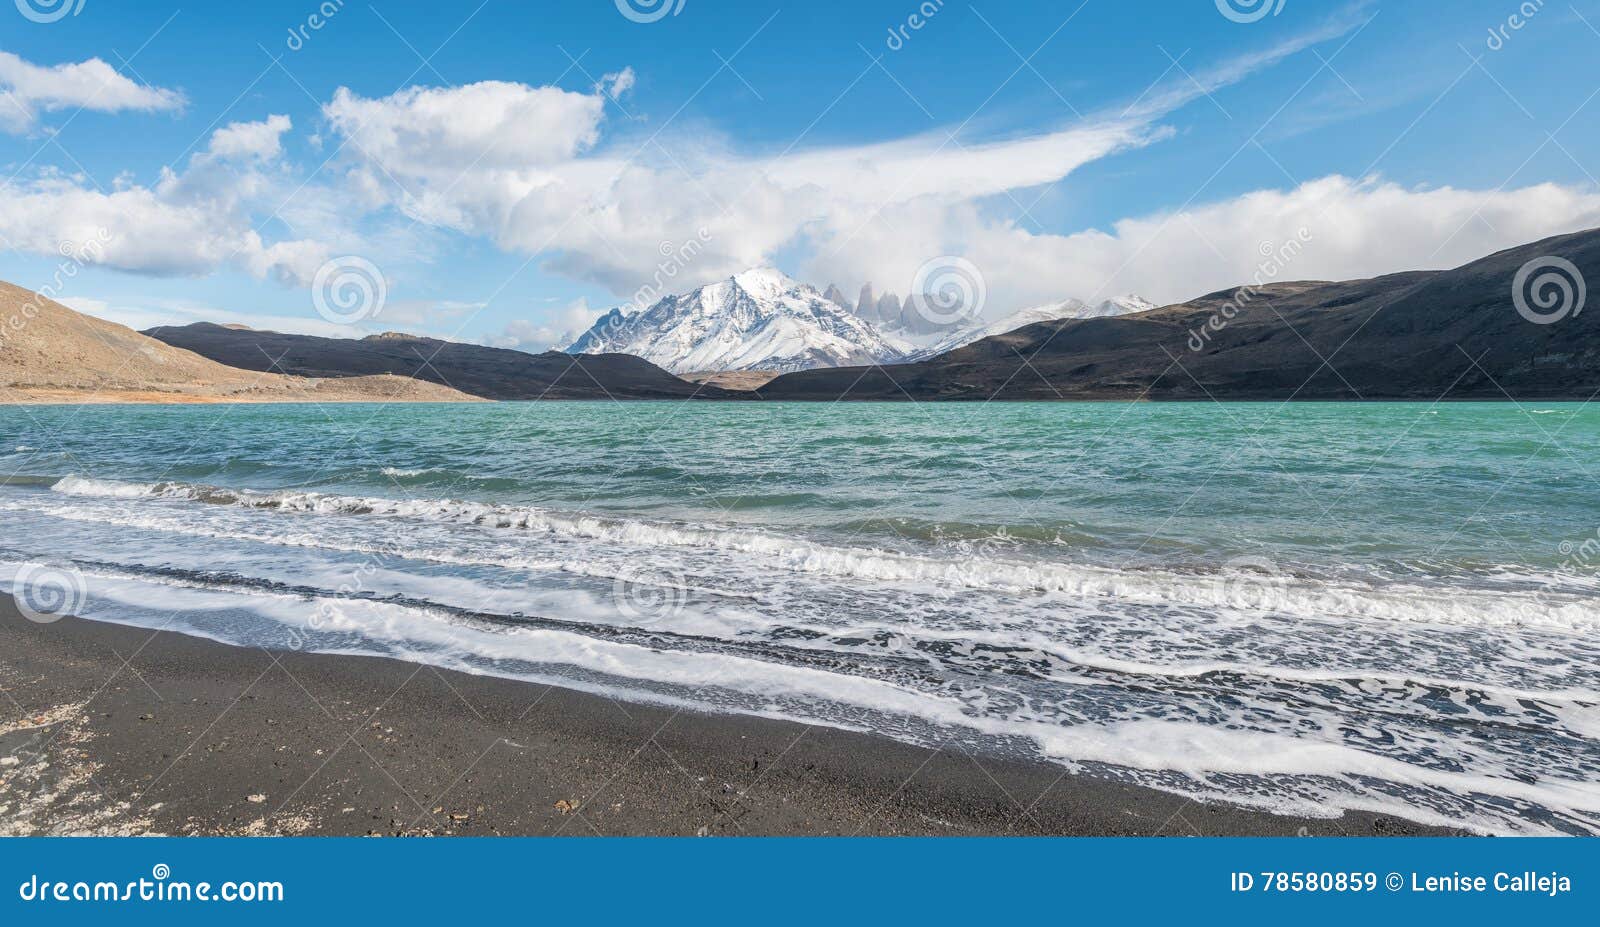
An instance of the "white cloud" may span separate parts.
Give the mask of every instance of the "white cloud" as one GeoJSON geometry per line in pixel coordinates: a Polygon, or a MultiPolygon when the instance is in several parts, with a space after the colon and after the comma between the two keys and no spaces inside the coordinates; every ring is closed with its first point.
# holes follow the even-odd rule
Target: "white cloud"
{"type": "Polygon", "coordinates": [[[1358,25],[1366,6],[1358,3],[1314,29],[1257,52],[1163,83],[1122,109],[1093,114],[1067,127],[1004,140],[975,142],[947,130],[873,144],[813,148],[770,154],[731,151],[721,139],[705,134],[652,135],[640,145],[619,138],[602,148],[607,94],[621,94],[636,82],[631,68],[605,77],[588,94],[502,82],[406,91],[371,100],[342,87],[323,110],[333,134],[344,139],[350,189],[371,208],[391,206],[418,222],[485,238],[504,250],[540,257],[554,271],[628,295],[655,275],[660,255],[693,238],[703,245],[675,281],[686,288],[773,261],[780,252],[810,249],[813,267],[838,271],[831,279],[852,286],[890,274],[906,242],[916,242],[922,259],[976,245],[962,236],[986,228],[974,218],[983,201],[1054,183],[1089,163],[1172,137],[1159,119],[1203,95],[1226,87],[1313,45],[1348,34],[1358,25]],[[848,260],[827,256],[848,249],[848,260]]]}
{"type": "Polygon", "coordinates": [[[585,300],[580,299],[569,304],[540,323],[527,320],[515,320],[507,324],[500,332],[482,339],[484,344],[494,347],[521,350],[533,353],[540,353],[550,350],[553,345],[568,341],[590,328],[606,310],[591,309],[585,300]]]}
{"type": "Polygon", "coordinates": [[[736,156],[678,138],[672,158],[584,155],[600,138],[605,87],[591,95],[497,83],[398,94],[384,99],[363,99],[342,88],[324,111],[336,133],[347,139],[352,188],[371,206],[390,205],[421,222],[488,238],[504,250],[544,255],[555,270],[626,293],[652,276],[664,245],[699,237],[707,244],[688,272],[688,282],[705,282],[764,262],[819,221],[845,229],[871,220],[877,207],[929,197],[948,204],[1057,180],[1084,164],[1123,149],[1150,143],[1166,133],[1131,120],[1115,119],[1003,143],[964,146],[946,136],[928,135],[876,145],[820,149],[766,158],[736,156]]]}
{"type": "Polygon", "coordinates": [[[281,137],[292,128],[291,120],[285,115],[271,115],[264,122],[232,123],[216,131],[209,142],[208,151],[218,158],[254,158],[266,160],[277,159],[282,153],[281,137]]]}
{"type": "Polygon", "coordinates": [[[443,170],[530,168],[567,161],[597,142],[604,103],[602,96],[500,81],[488,81],[451,88],[408,88],[383,99],[365,99],[342,87],[322,110],[332,126],[372,166],[381,166],[407,176],[428,176],[443,170]]]}
{"type": "Polygon", "coordinates": [[[291,127],[286,116],[272,116],[263,122],[231,124],[213,134],[207,148],[194,156],[184,173],[167,170],[153,187],[121,182],[109,191],[83,183],[85,179],[48,172],[31,181],[0,182],[0,235],[19,251],[56,256],[67,246],[99,241],[100,245],[85,254],[88,262],[135,273],[168,276],[198,276],[229,266],[241,268],[256,276],[296,284],[308,282],[331,253],[330,245],[306,238],[267,243],[255,228],[257,205],[274,201],[271,195],[282,179],[275,161],[281,153],[281,135],[291,127]]]}
{"type": "Polygon", "coordinates": [[[179,110],[184,104],[184,96],[176,91],[142,85],[122,75],[100,58],[92,58],[82,62],[43,66],[33,64],[10,52],[0,52],[0,122],[0,129],[12,132],[27,132],[35,127],[41,113],[77,108],[107,113],[130,111],[154,112],[179,110]]]}
{"type": "Polygon", "coordinates": [[[621,72],[608,73],[603,76],[596,89],[603,93],[611,99],[616,100],[631,90],[636,85],[636,75],[632,67],[625,67],[621,72]]]}
{"type": "MultiPolygon", "coordinates": [[[[418,228],[457,231],[511,252],[540,257],[548,269],[628,295],[656,276],[663,255],[695,240],[693,257],[675,268],[671,286],[684,289],[783,257],[797,261],[803,278],[853,290],[866,280],[905,296],[920,265],[937,255],[961,254],[985,272],[990,295],[987,316],[1074,296],[1088,301],[1131,291],[1164,303],[1247,282],[1256,272],[1263,249],[1305,232],[1311,239],[1283,277],[1337,279],[1464,263],[1500,248],[1600,224],[1600,191],[1547,184],[1500,191],[1405,187],[1376,178],[1323,177],[1289,189],[1268,189],[1072,234],[1031,233],[1010,220],[1010,198],[1061,180],[1087,164],[1172,138],[1164,118],[1202,96],[1237,83],[1313,45],[1351,34],[1368,7],[1358,3],[1311,32],[1155,87],[1124,107],[1092,114],[1072,125],[1001,140],[974,141],[942,131],[870,144],[805,148],[780,153],[739,151],[712,133],[608,138],[607,103],[635,87],[632,68],[606,74],[587,93],[496,80],[368,98],[342,87],[322,109],[328,150],[342,145],[336,181],[318,181],[301,195],[283,148],[288,116],[225,126],[181,173],[167,172],[151,187],[120,182],[110,193],[57,174],[0,186],[0,234],[21,249],[54,256],[61,241],[89,242],[102,227],[112,234],[98,262],[138,273],[193,275],[230,267],[293,284],[305,283],[333,253],[367,253],[387,268],[422,259],[418,228]],[[269,213],[294,230],[272,242],[256,231],[269,213]]],[[[0,53],[0,86],[21,87],[29,126],[38,112],[84,102],[91,75],[115,85],[100,102],[125,109],[162,109],[182,103],[175,94],[131,84],[95,60],[74,66],[50,97],[42,76],[57,73],[0,53]]],[[[485,342],[537,351],[592,323],[599,313],[580,301],[539,319],[514,321],[485,342]]],[[[471,304],[396,301],[391,323],[424,326],[471,304]]]]}
{"type": "Polygon", "coordinates": [[[824,252],[807,267],[813,279],[857,279],[870,274],[881,289],[906,293],[921,263],[959,240],[962,253],[980,269],[988,285],[987,317],[996,317],[1014,309],[1074,297],[1091,301],[1131,292],[1161,304],[1175,302],[1253,281],[1268,253],[1304,232],[1309,240],[1275,280],[1346,280],[1402,271],[1456,267],[1496,251],[1554,235],[1600,226],[1600,191],[1547,184],[1505,190],[1411,189],[1378,180],[1330,176],[1287,190],[1263,190],[1186,210],[1121,220],[1108,232],[1093,230],[1070,235],[1036,234],[1006,222],[986,220],[975,210],[906,209],[854,236],[848,248],[824,252]]]}

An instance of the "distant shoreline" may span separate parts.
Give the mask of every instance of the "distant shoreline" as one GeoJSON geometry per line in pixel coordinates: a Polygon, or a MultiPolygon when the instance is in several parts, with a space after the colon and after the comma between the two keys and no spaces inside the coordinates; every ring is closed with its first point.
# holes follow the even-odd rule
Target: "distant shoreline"
{"type": "Polygon", "coordinates": [[[912,399],[880,397],[853,398],[763,397],[753,392],[747,400],[718,397],[652,397],[509,399],[494,400],[477,397],[455,400],[386,398],[381,397],[287,398],[280,396],[248,398],[163,394],[85,393],[38,394],[34,391],[13,391],[0,397],[0,406],[121,406],[330,405],[397,404],[415,406],[451,406],[594,403],[654,404],[663,403],[723,404],[727,405],[780,404],[832,405],[841,403],[906,405],[911,404],[949,405],[1022,404],[1061,405],[1077,403],[1163,405],[1258,403],[1306,405],[1465,404],[1588,403],[1594,396],[1521,396],[1511,400],[1503,396],[1461,397],[1369,397],[1358,399],[1335,399],[1320,397],[1242,396],[1216,397],[1136,397],[1094,396],[1051,398],[1025,397],[953,397],[912,399]]]}
{"type": "Polygon", "coordinates": [[[0,597],[0,683],[12,697],[0,704],[0,753],[19,756],[0,782],[0,833],[128,833],[286,835],[1311,835],[1418,835],[1442,831],[1385,816],[1351,812],[1338,819],[1302,819],[1194,801],[1146,788],[1069,774],[1062,767],[967,755],[958,745],[935,751],[869,735],[746,716],[676,711],[502,678],[476,676],[383,658],[276,652],[233,647],[175,633],[65,618],[48,625],[23,620],[8,597],[0,597]],[[35,752],[42,743],[49,767],[39,766],[35,752]]]}
{"type": "Polygon", "coordinates": [[[180,394],[144,391],[117,392],[11,390],[0,396],[0,406],[28,406],[94,405],[99,406],[134,405],[204,406],[229,405],[298,405],[317,404],[340,405],[365,404],[448,405],[478,405],[492,401],[473,397],[458,399],[421,399],[344,396],[331,398],[321,397],[287,398],[281,395],[252,398],[180,394]]]}

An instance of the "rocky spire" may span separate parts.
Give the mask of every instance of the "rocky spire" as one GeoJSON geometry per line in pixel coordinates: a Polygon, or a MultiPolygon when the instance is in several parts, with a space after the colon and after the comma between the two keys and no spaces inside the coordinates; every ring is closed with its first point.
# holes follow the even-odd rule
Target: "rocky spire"
{"type": "Polygon", "coordinates": [[[900,324],[902,312],[901,304],[897,295],[892,293],[886,293],[878,300],[875,312],[875,320],[885,325],[895,326],[900,324]]]}
{"type": "Polygon", "coordinates": [[[862,287],[855,311],[855,316],[871,322],[882,321],[877,314],[877,308],[872,285],[869,281],[862,287]]]}

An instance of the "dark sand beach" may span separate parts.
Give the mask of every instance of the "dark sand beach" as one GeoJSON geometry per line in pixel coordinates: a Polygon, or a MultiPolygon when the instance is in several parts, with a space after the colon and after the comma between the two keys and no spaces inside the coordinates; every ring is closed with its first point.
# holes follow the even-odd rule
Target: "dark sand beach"
{"type": "Polygon", "coordinates": [[[564,689],[452,672],[391,660],[236,648],[182,635],[66,618],[47,625],[24,620],[7,597],[0,604],[0,833],[351,835],[1402,835],[1437,831],[1392,818],[1351,814],[1339,819],[1305,820],[1192,801],[1162,792],[1064,773],[1059,767],[968,755],[957,745],[934,751],[868,735],[749,717],[705,714],[627,703],[564,689]]]}

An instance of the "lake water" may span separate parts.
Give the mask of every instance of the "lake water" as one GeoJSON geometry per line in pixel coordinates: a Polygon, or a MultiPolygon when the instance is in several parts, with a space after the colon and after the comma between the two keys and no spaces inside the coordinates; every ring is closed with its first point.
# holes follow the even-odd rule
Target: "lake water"
{"type": "Polygon", "coordinates": [[[462,406],[5,407],[0,420],[0,583],[28,602],[92,617],[271,648],[374,654],[672,704],[866,730],[933,747],[1030,757],[1191,796],[1312,815],[1359,808],[1495,833],[1600,832],[1600,408],[1568,404],[808,404],[551,403],[462,406]]]}

